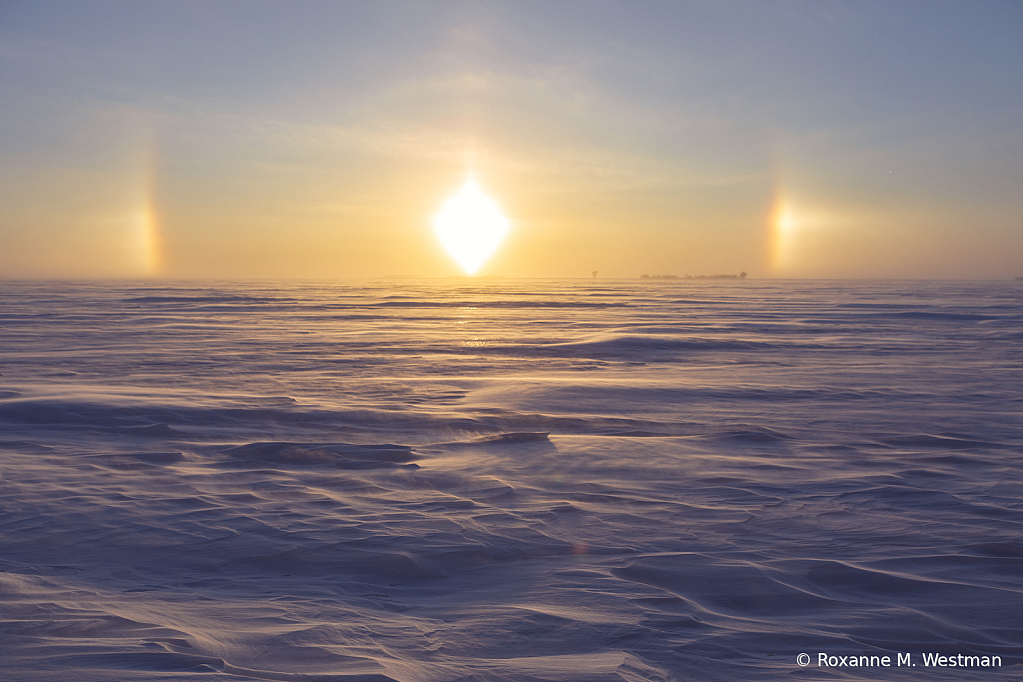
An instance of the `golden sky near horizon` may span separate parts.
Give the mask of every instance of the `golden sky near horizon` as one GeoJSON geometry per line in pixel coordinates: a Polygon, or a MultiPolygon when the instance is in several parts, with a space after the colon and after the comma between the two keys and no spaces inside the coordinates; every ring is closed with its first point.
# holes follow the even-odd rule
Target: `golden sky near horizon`
{"type": "Polygon", "coordinates": [[[1008,278],[1023,272],[1023,8],[1016,3],[722,2],[381,2],[370,3],[176,2],[15,2],[0,7],[0,277],[306,277],[453,276],[463,271],[438,240],[433,220],[471,174],[509,220],[508,234],[477,274],[516,277],[621,277],[749,272],[753,277],[925,277],[1008,278]]]}

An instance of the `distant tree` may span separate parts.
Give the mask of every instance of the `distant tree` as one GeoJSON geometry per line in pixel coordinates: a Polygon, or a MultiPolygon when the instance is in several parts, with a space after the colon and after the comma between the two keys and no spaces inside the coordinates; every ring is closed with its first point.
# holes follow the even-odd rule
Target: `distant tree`
{"type": "Polygon", "coordinates": [[[595,270],[591,272],[593,273],[592,274],[593,278],[597,278],[596,277],[599,271],[595,270]]]}
{"type": "Polygon", "coordinates": [[[739,276],[739,279],[744,279],[747,277],[747,273],[744,271],[742,271],[739,276]]]}

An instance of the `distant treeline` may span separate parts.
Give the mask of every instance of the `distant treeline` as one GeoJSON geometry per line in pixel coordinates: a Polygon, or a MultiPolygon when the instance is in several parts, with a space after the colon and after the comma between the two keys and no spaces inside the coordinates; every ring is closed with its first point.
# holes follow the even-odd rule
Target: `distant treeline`
{"type": "Polygon", "coordinates": [[[748,274],[744,271],[737,275],[733,274],[699,275],[694,276],[686,274],[682,277],[675,275],[654,275],[642,274],[641,279],[673,280],[682,279],[745,279],[748,274]]]}

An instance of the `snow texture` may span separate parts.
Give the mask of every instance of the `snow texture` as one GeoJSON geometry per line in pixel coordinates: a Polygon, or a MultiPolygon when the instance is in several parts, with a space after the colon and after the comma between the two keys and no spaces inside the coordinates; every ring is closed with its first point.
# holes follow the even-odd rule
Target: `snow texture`
{"type": "Polygon", "coordinates": [[[6,680],[129,682],[241,679],[364,682],[639,682],[807,679],[995,680],[1020,676],[1023,650],[1023,287],[1014,282],[502,281],[437,280],[315,283],[11,282],[0,284],[0,662],[6,680]],[[911,654],[916,668],[819,668],[818,653],[843,656],[911,654]],[[998,668],[925,668],[921,655],[1000,656],[998,668]]]}

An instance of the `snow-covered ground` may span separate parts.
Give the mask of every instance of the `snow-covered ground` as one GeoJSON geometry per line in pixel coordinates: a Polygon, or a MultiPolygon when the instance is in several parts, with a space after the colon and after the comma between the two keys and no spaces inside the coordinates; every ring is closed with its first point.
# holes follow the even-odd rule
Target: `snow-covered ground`
{"type": "Polygon", "coordinates": [[[377,682],[853,679],[986,680],[1019,677],[1023,658],[1023,287],[1018,282],[880,282],[435,280],[431,281],[135,283],[0,283],[0,664],[4,680],[106,682],[203,679],[331,680],[377,682]]]}

